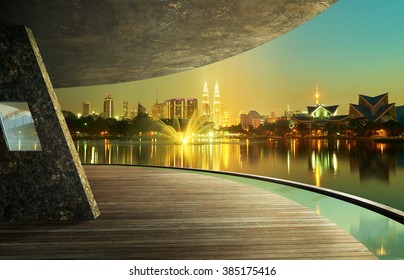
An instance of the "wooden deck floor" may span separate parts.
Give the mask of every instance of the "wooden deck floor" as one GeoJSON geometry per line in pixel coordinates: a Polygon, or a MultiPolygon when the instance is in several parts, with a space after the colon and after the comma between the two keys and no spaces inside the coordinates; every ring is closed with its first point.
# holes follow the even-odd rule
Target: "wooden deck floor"
{"type": "Polygon", "coordinates": [[[111,166],[85,166],[87,174],[102,214],[97,220],[78,222],[38,222],[0,223],[0,259],[7,259],[375,259],[374,255],[354,238],[323,217],[306,208],[272,193],[236,182],[219,179],[207,175],[167,169],[111,166]]]}

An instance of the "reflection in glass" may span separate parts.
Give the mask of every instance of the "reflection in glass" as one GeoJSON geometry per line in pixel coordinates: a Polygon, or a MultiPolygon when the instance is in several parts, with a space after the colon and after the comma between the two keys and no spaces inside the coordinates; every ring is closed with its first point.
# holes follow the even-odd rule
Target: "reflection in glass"
{"type": "Polygon", "coordinates": [[[0,121],[4,136],[9,150],[12,151],[41,151],[42,149],[35,127],[33,119],[27,103],[25,102],[0,102],[0,121]]]}

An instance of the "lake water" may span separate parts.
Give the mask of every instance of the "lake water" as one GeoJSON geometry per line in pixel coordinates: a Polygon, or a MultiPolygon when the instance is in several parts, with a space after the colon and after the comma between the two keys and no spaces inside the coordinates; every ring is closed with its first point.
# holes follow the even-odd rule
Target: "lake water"
{"type": "Polygon", "coordinates": [[[217,141],[213,139],[185,145],[178,145],[159,139],[125,141],[124,140],[76,140],[75,144],[81,160],[84,164],[115,164],[184,167],[245,173],[285,179],[314,185],[320,188],[329,188],[369,199],[404,211],[404,144],[394,144],[376,143],[372,141],[347,140],[307,139],[292,140],[250,140],[224,139],[217,141]]]}

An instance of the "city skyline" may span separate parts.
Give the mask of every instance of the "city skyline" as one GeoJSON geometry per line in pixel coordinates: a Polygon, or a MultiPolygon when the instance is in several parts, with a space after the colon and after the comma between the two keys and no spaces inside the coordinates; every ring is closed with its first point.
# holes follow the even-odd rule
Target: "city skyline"
{"type": "Polygon", "coordinates": [[[404,70],[404,56],[400,53],[404,46],[404,31],[400,27],[404,25],[402,15],[404,11],[404,1],[385,1],[341,0],[320,15],[292,31],[255,49],[220,62],[192,70],[171,75],[147,80],[111,85],[56,89],[62,108],[76,113],[80,111],[81,102],[85,100],[94,100],[92,106],[96,110],[106,93],[113,95],[117,105],[129,100],[131,110],[139,100],[150,112],[158,91],[160,101],[178,96],[194,97],[202,101],[204,81],[208,83],[211,94],[217,81],[220,85],[220,96],[225,108],[233,118],[241,112],[246,113],[254,109],[261,114],[269,114],[274,111],[278,117],[289,107],[291,111],[304,110],[307,105],[316,104],[315,96],[316,84],[319,88],[319,102],[328,105],[340,105],[338,114],[348,114],[349,103],[355,103],[358,94],[375,95],[389,92],[392,100],[400,104],[404,104],[404,85],[401,81],[404,70]],[[75,103],[72,96],[79,98],[75,103]]]}

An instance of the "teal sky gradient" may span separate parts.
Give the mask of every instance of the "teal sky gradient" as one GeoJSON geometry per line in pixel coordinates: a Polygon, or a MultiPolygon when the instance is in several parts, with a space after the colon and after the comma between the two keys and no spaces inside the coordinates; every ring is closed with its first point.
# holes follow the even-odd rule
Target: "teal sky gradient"
{"type": "Polygon", "coordinates": [[[224,109],[230,112],[232,118],[236,117],[240,111],[247,112],[254,109],[261,114],[270,114],[273,110],[278,117],[286,110],[288,103],[291,110],[305,110],[307,105],[315,105],[314,93],[317,82],[320,90],[320,103],[327,105],[340,105],[338,114],[348,114],[349,103],[358,103],[358,93],[372,96],[389,92],[389,102],[395,102],[397,106],[404,105],[404,0],[340,0],[315,18],[286,34],[257,48],[242,54],[211,65],[172,75],[141,81],[109,85],[55,89],[63,109],[77,113],[81,112],[82,101],[91,101],[93,110],[101,112],[104,95],[109,92],[114,99],[116,116],[122,114],[122,101],[129,101],[131,109],[136,108],[138,100],[150,111],[158,90],[160,102],[175,97],[195,97],[202,103],[203,82],[208,81],[209,91],[213,98],[214,83],[218,82],[224,109]]]}

